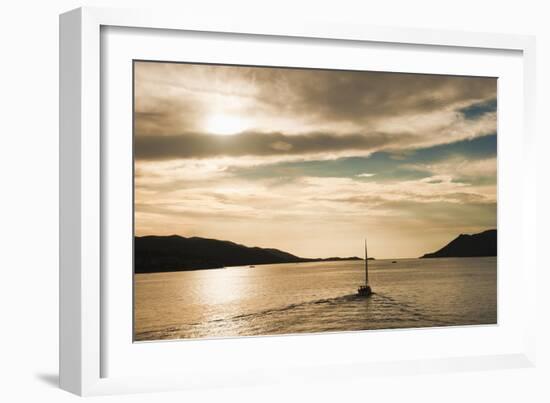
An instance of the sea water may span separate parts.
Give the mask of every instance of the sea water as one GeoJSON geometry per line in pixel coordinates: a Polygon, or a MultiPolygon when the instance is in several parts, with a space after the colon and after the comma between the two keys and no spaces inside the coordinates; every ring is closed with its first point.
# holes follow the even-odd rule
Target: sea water
{"type": "Polygon", "coordinates": [[[311,263],[264,265],[168,273],[136,274],[135,279],[135,341],[187,338],[227,337],[382,329],[431,327],[484,324],[495,324],[497,320],[497,263],[495,257],[478,258],[453,258],[382,260],[369,261],[369,279],[374,293],[369,299],[356,296],[356,290],[364,281],[364,261],[317,262],[311,263]]]}

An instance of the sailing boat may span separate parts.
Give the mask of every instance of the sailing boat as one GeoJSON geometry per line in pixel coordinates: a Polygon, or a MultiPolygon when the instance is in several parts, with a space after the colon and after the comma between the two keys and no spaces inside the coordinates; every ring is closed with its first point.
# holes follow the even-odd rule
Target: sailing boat
{"type": "Polygon", "coordinates": [[[367,246],[367,242],[365,238],[365,285],[361,285],[358,289],[358,295],[364,297],[370,297],[372,294],[372,290],[369,284],[368,269],[368,261],[367,246]]]}

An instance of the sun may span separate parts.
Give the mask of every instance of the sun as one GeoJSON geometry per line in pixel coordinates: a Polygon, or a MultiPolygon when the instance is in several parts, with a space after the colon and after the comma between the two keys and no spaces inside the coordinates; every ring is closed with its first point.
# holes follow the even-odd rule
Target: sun
{"type": "Polygon", "coordinates": [[[246,124],[243,119],[238,117],[220,114],[216,114],[218,115],[213,115],[207,118],[205,126],[206,130],[211,133],[221,135],[231,135],[236,134],[245,130],[246,128],[246,124]]]}

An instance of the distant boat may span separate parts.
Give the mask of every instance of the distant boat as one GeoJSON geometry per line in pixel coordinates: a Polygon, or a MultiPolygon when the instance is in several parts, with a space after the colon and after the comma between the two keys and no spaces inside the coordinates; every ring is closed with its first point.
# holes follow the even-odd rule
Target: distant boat
{"type": "Polygon", "coordinates": [[[249,268],[255,268],[255,266],[254,265],[250,265],[249,268]]]}
{"type": "Polygon", "coordinates": [[[393,261],[390,263],[397,263],[397,261],[393,261]]]}
{"type": "Polygon", "coordinates": [[[362,285],[359,287],[357,292],[359,296],[366,297],[370,297],[372,294],[372,290],[369,284],[368,267],[368,261],[367,246],[367,242],[365,238],[365,285],[362,285]]]}

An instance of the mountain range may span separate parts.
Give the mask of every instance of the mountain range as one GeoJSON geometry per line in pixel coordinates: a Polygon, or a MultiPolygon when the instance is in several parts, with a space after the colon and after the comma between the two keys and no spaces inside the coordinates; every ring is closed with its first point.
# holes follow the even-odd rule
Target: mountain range
{"type": "Polygon", "coordinates": [[[357,257],[333,257],[324,259],[318,258],[304,258],[276,249],[271,248],[249,247],[228,241],[195,237],[188,238],[175,235],[169,236],[149,236],[135,237],[134,248],[134,267],[135,273],[165,272],[217,268],[229,266],[236,266],[283,263],[293,263],[323,261],[362,260],[357,257]]]}

